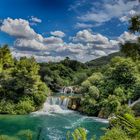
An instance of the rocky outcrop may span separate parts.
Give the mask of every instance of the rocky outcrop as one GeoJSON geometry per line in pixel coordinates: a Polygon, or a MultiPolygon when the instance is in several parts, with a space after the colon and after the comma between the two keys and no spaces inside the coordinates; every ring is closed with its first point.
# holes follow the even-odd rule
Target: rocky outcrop
{"type": "Polygon", "coordinates": [[[78,97],[69,97],[70,101],[69,100],[68,108],[72,110],[78,110],[80,106],[80,98],[78,97]]]}

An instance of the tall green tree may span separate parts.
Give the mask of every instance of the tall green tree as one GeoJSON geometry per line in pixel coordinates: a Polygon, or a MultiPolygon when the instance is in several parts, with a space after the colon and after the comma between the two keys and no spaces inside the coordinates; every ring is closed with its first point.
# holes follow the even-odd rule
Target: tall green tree
{"type": "Polygon", "coordinates": [[[134,42],[135,41],[131,42],[133,41],[128,41],[121,45],[121,52],[125,54],[127,56],[125,57],[130,57],[134,60],[137,61],[135,60],[140,60],[140,40],[139,36],[140,30],[140,15],[136,15],[132,17],[129,22],[130,23],[128,28],[131,33],[137,33],[138,37],[138,40],[134,42]]]}
{"type": "Polygon", "coordinates": [[[3,46],[5,47],[0,48],[0,64],[1,68],[0,77],[0,113],[19,114],[25,114],[36,110],[41,107],[41,106],[44,102],[46,99],[47,95],[49,92],[49,90],[46,85],[42,82],[40,77],[38,73],[40,68],[34,58],[28,58],[24,57],[19,59],[21,60],[17,60],[15,61],[12,57],[12,55],[8,46],[3,46]]]}
{"type": "Polygon", "coordinates": [[[130,22],[129,29],[131,32],[136,33],[136,32],[140,32],[140,15],[137,15],[133,16],[129,22],[130,22]]]}

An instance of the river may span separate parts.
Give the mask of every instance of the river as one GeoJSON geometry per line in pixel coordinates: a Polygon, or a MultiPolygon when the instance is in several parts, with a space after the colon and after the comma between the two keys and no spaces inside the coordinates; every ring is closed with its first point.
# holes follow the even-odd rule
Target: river
{"type": "MultiPolygon", "coordinates": [[[[0,134],[3,134],[11,136],[16,136],[19,131],[24,130],[30,129],[31,130],[36,134],[40,133],[40,140],[65,140],[67,131],[72,131],[76,128],[79,127],[83,127],[87,130],[88,136],[88,140],[91,136],[96,135],[97,139],[102,135],[105,133],[102,129],[103,127],[107,127],[108,125],[107,121],[98,118],[85,116],[80,114],[77,112],[68,110],[67,107],[68,103],[68,99],[63,100],[63,101],[58,97],[49,97],[45,103],[43,109],[39,111],[33,113],[29,115],[0,115],[0,134]]],[[[34,135],[34,140],[36,140],[36,138],[34,135]]]]}

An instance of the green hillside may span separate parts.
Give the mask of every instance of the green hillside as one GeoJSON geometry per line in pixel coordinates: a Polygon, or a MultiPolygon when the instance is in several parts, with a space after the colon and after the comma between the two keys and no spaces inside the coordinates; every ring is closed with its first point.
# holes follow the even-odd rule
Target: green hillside
{"type": "Polygon", "coordinates": [[[116,56],[121,56],[123,55],[119,52],[115,52],[115,53],[110,54],[107,56],[105,56],[98,58],[97,59],[86,62],[86,65],[90,67],[98,67],[108,64],[108,61],[109,63],[111,59],[116,56]]]}

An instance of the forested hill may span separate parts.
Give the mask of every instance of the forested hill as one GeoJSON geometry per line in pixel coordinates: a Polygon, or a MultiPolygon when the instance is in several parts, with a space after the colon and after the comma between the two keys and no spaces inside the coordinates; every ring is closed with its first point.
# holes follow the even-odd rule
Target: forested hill
{"type": "Polygon", "coordinates": [[[109,63],[112,58],[116,56],[120,56],[121,55],[120,52],[116,52],[118,53],[109,54],[111,55],[106,56],[90,61],[86,63],[79,62],[75,60],[71,60],[71,59],[67,57],[67,58],[59,62],[40,63],[39,62],[40,68],[40,73],[42,81],[46,83],[50,88],[51,89],[54,91],[57,89],[58,89],[63,86],[74,85],[79,85],[93,73],[93,72],[97,70],[95,69],[101,67],[109,63]]]}
{"type": "Polygon", "coordinates": [[[119,52],[114,52],[116,53],[109,54],[108,56],[104,56],[90,61],[86,62],[85,64],[90,67],[98,67],[108,64],[113,57],[117,56],[121,56],[123,55],[119,52]]]}

